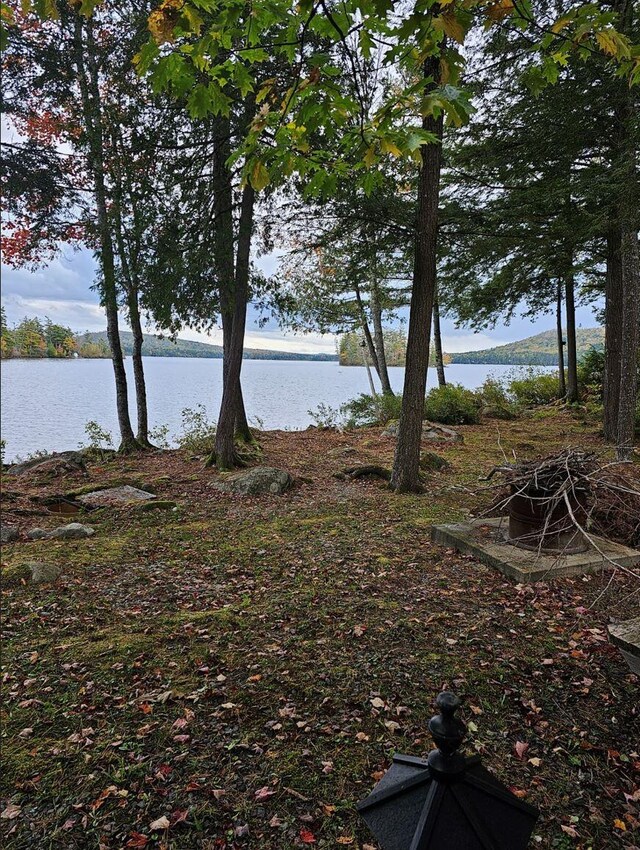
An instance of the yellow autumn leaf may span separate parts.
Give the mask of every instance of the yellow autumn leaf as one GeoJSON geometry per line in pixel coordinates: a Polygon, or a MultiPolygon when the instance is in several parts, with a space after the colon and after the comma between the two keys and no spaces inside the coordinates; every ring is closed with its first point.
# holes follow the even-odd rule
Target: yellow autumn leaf
{"type": "Polygon", "coordinates": [[[619,819],[615,819],[613,823],[614,827],[615,828],[622,831],[626,831],[626,825],[623,821],[619,819]]]}
{"type": "Polygon", "coordinates": [[[500,21],[511,14],[514,9],[514,4],[513,0],[496,0],[498,1],[489,5],[486,11],[487,15],[491,20],[499,22],[500,21]]]}
{"type": "Polygon", "coordinates": [[[442,83],[446,84],[450,80],[451,76],[451,71],[449,63],[445,57],[440,57],[440,78],[442,83]]]}
{"type": "Polygon", "coordinates": [[[259,160],[255,162],[250,175],[250,183],[256,191],[259,191],[267,186],[270,181],[270,176],[268,171],[264,164],[259,160]]]}
{"type": "Polygon", "coordinates": [[[571,17],[565,16],[560,18],[551,25],[551,31],[555,33],[559,33],[563,29],[571,23],[571,17]]]}
{"type": "Polygon", "coordinates": [[[365,153],[363,159],[364,163],[367,167],[371,167],[376,161],[376,154],[373,146],[370,146],[365,153]]]}
{"type": "Polygon", "coordinates": [[[455,41],[461,44],[464,42],[465,32],[465,28],[457,18],[453,9],[446,9],[443,14],[434,19],[434,25],[455,41]]]}
{"type": "Polygon", "coordinates": [[[383,139],[381,142],[381,149],[384,153],[388,153],[396,157],[401,157],[402,153],[400,149],[396,144],[389,140],[383,139]]]}
{"type": "Polygon", "coordinates": [[[603,30],[596,33],[596,41],[602,50],[609,55],[615,56],[617,52],[617,46],[616,41],[612,34],[605,30],[603,30]]]}

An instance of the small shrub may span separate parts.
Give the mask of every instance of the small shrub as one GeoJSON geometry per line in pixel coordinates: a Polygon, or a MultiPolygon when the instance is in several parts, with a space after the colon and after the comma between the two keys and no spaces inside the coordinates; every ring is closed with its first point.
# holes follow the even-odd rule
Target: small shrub
{"type": "Polygon", "coordinates": [[[518,413],[518,406],[507,392],[502,382],[492,377],[488,377],[476,393],[480,399],[481,403],[483,417],[509,420],[517,417],[518,413]]]}
{"type": "Polygon", "coordinates": [[[523,375],[512,379],[508,386],[508,390],[515,398],[518,403],[526,407],[538,406],[548,404],[557,399],[559,379],[558,372],[539,372],[531,369],[523,375]]]}
{"type": "Polygon", "coordinates": [[[449,384],[443,387],[434,388],[426,395],[425,404],[425,417],[429,420],[449,425],[474,424],[479,421],[479,411],[481,404],[481,399],[479,395],[459,384],[449,384]]]}
{"type": "Polygon", "coordinates": [[[101,426],[94,420],[90,420],[85,424],[84,429],[87,440],[87,444],[79,443],[79,449],[87,448],[98,455],[114,449],[113,437],[112,433],[101,426]]]}
{"type": "Polygon", "coordinates": [[[170,449],[169,434],[169,426],[165,424],[157,426],[149,432],[149,439],[152,444],[162,449],[170,449]]]}
{"type": "Polygon", "coordinates": [[[208,419],[206,408],[200,404],[194,409],[188,407],[181,411],[182,431],[176,438],[177,445],[182,449],[197,455],[208,455],[214,451],[215,445],[216,425],[208,419]]]}
{"type": "Polygon", "coordinates": [[[316,426],[320,428],[333,428],[338,427],[340,420],[340,409],[334,408],[321,402],[315,410],[307,410],[308,414],[313,420],[316,426]]]}
{"type": "Polygon", "coordinates": [[[381,425],[385,425],[393,420],[399,419],[402,405],[402,396],[382,395],[373,396],[366,394],[362,394],[342,406],[341,410],[346,419],[347,427],[363,427],[381,425]]]}
{"type": "Polygon", "coordinates": [[[578,379],[581,386],[590,400],[595,401],[602,401],[603,395],[603,388],[605,368],[605,357],[604,350],[599,350],[592,347],[581,359],[578,365],[578,379]]]}

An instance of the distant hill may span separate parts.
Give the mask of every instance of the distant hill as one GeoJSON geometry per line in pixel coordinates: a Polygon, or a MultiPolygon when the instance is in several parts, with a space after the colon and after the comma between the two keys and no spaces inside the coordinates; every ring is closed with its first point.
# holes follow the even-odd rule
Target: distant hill
{"type": "MultiPolygon", "coordinates": [[[[155,335],[145,334],[143,344],[143,356],[184,357],[222,359],[222,346],[181,339],[174,342],[166,338],[159,338],[155,335]]],[[[325,354],[313,354],[244,348],[244,359],[278,360],[327,361],[337,361],[337,355],[325,354]]],[[[108,342],[106,332],[91,332],[76,336],[79,345],[87,342],[100,344],[108,342]]],[[[133,336],[131,332],[121,331],[120,335],[125,355],[131,355],[133,348],[133,336]]]]}
{"type": "MultiPolygon", "coordinates": [[[[547,365],[556,366],[558,362],[557,343],[557,335],[555,330],[549,330],[516,342],[478,351],[451,353],[451,363],[514,365],[547,365]]],[[[578,328],[576,333],[578,359],[592,348],[604,349],[604,328],[599,327],[594,328],[578,328]]]]}

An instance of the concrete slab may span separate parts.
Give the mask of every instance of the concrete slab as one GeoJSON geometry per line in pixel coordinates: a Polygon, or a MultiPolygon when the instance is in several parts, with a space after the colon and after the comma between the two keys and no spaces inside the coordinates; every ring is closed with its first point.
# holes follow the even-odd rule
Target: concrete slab
{"type": "Polygon", "coordinates": [[[630,669],[635,673],[640,675],[640,616],[632,619],[609,625],[608,629],[611,643],[617,646],[629,665],[630,669]]]}
{"type": "Polygon", "coordinates": [[[592,537],[600,552],[592,546],[587,552],[565,555],[544,555],[517,547],[506,542],[507,518],[489,518],[469,523],[462,523],[432,526],[431,536],[432,542],[474,556],[481,562],[498,570],[508,577],[520,582],[546,581],[558,577],[594,573],[613,567],[610,561],[621,566],[632,566],[640,562],[640,552],[599,537],[592,537]]]}

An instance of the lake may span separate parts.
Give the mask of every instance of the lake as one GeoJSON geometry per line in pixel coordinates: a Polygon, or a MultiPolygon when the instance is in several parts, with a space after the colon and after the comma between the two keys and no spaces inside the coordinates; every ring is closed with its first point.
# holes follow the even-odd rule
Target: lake
{"type": "MultiPolygon", "coordinates": [[[[1,431],[6,444],[5,463],[39,450],[56,451],[75,449],[86,440],[84,424],[92,419],[117,436],[114,381],[111,360],[62,360],[2,360],[1,431]]],[[[250,421],[263,429],[303,429],[315,422],[310,414],[322,404],[335,408],[357,395],[369,391],[365,367],[342,367],[336,362],[245,360],[242,373],[245,402],[250,421]]],[[[181,411],[203,404],[210,418],[216,419],[221,396],[222,361],[217,359],[144,357],[151,428],[167,424],[171,435],[181,432],[181,411]]],[[[473,389],[481,385],[489,374],[500,377],[518,370],[515,366],[453,364],[447,367],[447,380],[473,389]]],[[[393,390],[402,390],[404,367],[390,368],[393,390]]],[[[127,358],[126,366],[130,384],[132,420],[135,428],[135,409],[131,358],[127,358]]],[[[438,385],[435,370],[429,369],[428,387],[438,385]]]]}

